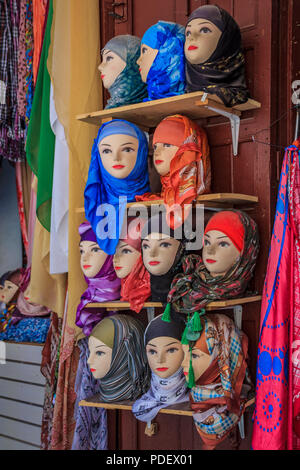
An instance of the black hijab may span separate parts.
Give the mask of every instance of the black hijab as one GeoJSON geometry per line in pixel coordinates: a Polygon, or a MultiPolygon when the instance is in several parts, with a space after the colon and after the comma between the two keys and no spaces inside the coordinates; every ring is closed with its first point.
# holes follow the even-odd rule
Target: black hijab
{"type": "Polygon", "coordinates": [[[250,95],[245,82],[245,61],[242,49],[240,28],[231,15],[226,11],[215,5],[206,5],[198,8],[193,12],[188,19],[187,24],[192,20],[198,18],[206,19],[214,24],[221,30],[222,34],[217,45],[216,49],[207,62],[200,64],[192,64],[186,60],[186,72],[187,92],[204,91],[208,93],[215,94],[221,99],[226,106],[233,106],[237,104],[246,102],[250,95]]]}
{"type": "MultiPolygon", "coordinates": [[[[151,299],[153,301],[165,303],[167,302],[167,298],[173,278],[181,271],[181,259],[185,252],[185,239],[180,228],[173,230],[168,224],[166,218],[166,213],[161,213],[149,218],[142,231],[142,241],[151,233],[163,233],[180,241],[180,244],[177,251],[173,265],[167,273],[159,276],[156,276],[150,273],[151,299]]],[[[143,255],[143,249],[142,251],[142,257],[143,255]]]]}

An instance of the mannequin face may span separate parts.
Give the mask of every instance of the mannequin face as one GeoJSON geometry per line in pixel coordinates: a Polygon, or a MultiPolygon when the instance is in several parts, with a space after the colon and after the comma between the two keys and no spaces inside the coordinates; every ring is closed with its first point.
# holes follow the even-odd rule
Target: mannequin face
{"type": "Polygon", "coordinates": [[[233,266],[240,257],[240,253],[230,239],[223,232],[212,230],[206,233],[204,237],[204,244],[202,254],[204,264],[206,268],[210,273],[214,277],[221,275],[225,275],[229,269],[233,266]]]}
{"type": "Polygon", "coordinates": [[[97,69],[100,71],[103,85],[108,90],[113,84],[118,76],[119,76],[126,66],[126,62],[122,59],[115,53],[109,50],[104,50],[102,54],[102,61],[97,69]]]}
{"type": "Polygon", "coordinates": [[[96,379],[100,379],[104,377],[108,373],[110,369],[112,358],[112,349],[104,343],[96,338],[92,336],[90,336],[88,341],[90,354],[87,362],[89,366],[93,376],[96,379]]]}
{"type": "Polygon", "coordinates": [[[177,252],[181,242],[164,234],[156,233],[151,233],[142,241],[143,262],[147,270],[152,274],[158,276],[166,274],[170,269],[174,263],[177,252]]]}
{"type": "Polygon", "coordinates": [[[158,173],[162,176],[164,176],[169,173],[171,160],[172,160],[179,148],[177,146],[165,143],[159,143],[159,142],[153,145],[154,152],[153,157],[154,165],[158,173]]]}
{"type": "Polygon", "coordinates": [[[187,24],[185,32],[186,39],[184,48],[185,52],[185,56],[188,61],[193,64],[202,64],[209,60],[216,49],[220,38],[222,34],[221,30],[216,25],[205,19],[197,18],[192,20],[187,24]]]}
{"type": "Polygon", "coordinates": [[[131,173],[135,166],[138,152],[139,143],[137,138],[122,134],[114,134],[116,135],[107,136],[99,142],[98,147],[103,166],[107,172],[116,178],[120,179],[124,179],[131,173]]]}
{"type": "Polygon", "coordinates": [[[81,268],[85,276],[89,278],[93,278],[98,274],[102,267],[107,257],[107,254],[101,250],[97,243],[90,241],[81,241],[79,246],[81,258],[80,259],[81,268]]]}
{"type": "Polygon", "coordinates": [[[118,278],[122,279],[129,275],[137,261],[140,256],[140,252],[132,247],[131,245],[125,243],[124,241],[120,240],[117,246],[116,252],[113,258],[113,264],[118,278]]]}
{"type": "Polygon", "coordinates": [[[8,280],[6,280],[3,285],[4,286],[0,285],[0,302],[3,302],[7,304],[11,301],[18,290],[19,288],[19,286],[8,280]]]}
{"type": "MultiPolygon", "coordinates": [[[[192,352],[192,362],[195,380],[195,383],[208,368],[211,362],[211,355],[207,354],[199,349],[193,347],[192,352]]],[[[184,358],[181,365],[183,369],[184,373],[186,377],[186,381],[188,381],[188,375],[190,363],[190,354],[188,345],[182,345],[183,350],[184,354],[184,358]]]]}
{"type": "Polygon", "coordinates": [[[141,52],[140,56],[137,61],[138,66],[139,64],[139,69],[141,76],[142,81],[145,83],[147,82],[147,77],[153,63],[157,55],[158,51],[158,49],[154,49],[142,43],[141,48],[141,52]]]}
{"type": "Polygon", "coordinates": [[[163,337],[159,337],[151,339],[146,346],[146,352],[149,365],[152,371],[157,375],[162,378],[167,378],[173,375],[181,366],[182,361],[184,355],[181,342],[175,338],[162,336],[163,337]]]}

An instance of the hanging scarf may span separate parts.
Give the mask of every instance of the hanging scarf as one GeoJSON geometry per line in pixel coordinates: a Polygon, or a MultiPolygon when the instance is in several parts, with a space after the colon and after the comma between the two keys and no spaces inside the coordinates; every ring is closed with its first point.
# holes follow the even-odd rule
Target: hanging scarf
{"type": "Polygon", "coordinates": [[[137,201],[158,199],[157,197],[163,198],[165,204],[169,213],[174,204],[181,206],[182,210],[178,226],[182,224],[182,220],[188,215],[188,211],[183,211],[184,205],[192,203],[201,194],[210,193],[211,173],[207,136],[204,130],[193,121],[186,117],[181,115],[174,115],[166,117],[157,127],[153,136],[153,146],[156,143],[165,143],[178,146],[179,147],[170,164],[170,170],[168,174],[160,177],[162,187],[161,194],[157,196],[150,193],[135,197],[137,201]]]}
{"type": "Polygon", "coordinates": [[[291,406],[296,404],[297,398],[296,389],[300,390],[299,381],[299,361],[297,356],[299,336],[299,303],[297,296],[299,289],[296,273],[299,277],[299,252],[295,253],[299,247],[298,216],[294,206],[299,204],[299,196],[293,174],[299,163],[299,141],[292,146],[287,148],[284,157],[279,185],[275,217],[261,307],[261,321],[259,338],[256,383],[256,394],[252,442],[253,450],[276,450],[299,449],[299,438],[296,437],[291,406]]]}
{"type": "Polygon", "coordinates": [[[238,214],[245,230],[244,249],[239,259],[228,271],[225,275],[214,277],[209,273],[204,264],[201,256],[192,254],[182,258],[182,274],[178,274],[173,280],[168,297],[168,302],[171,302],[174,309],[180,313],[194,312],[208,303],[216,300],[236,298],[245,292],[247,285],[253,274],[259,249],[259,242],[257,224],[245,212],[230,209],[231,212],[238,214]]]}
{"type": "Polygon", "coordinates": [[[77,396],[74,413],[76,424],[72,446],[72,450],[107,450],[108,439],[107,420],[107,413],[105,409],[96,407],[79,406],[79,401],[83,400],[87,400],[100,392],[100,381],[95,379],[91,373],[87,361],[89,356],[88,339],[84,337],[78,344],[80,351],[80,356],[77,371],[75,386],[75,391],[77,396]]]}
{"type": "Polygon", "coordinates": [[[110,255],[114,254],[118,243],[126,208],[126,201],[118,198],[127,198],[127,202],[134,202],[136,194],[142,194],[150,189],[147,163],[148,145],[146,135],[135,124],[119,119],[102,124],[93,146],[88,178],[84,193],[85,201],[85,211],[86,217],[90,222],[94,232],[97,236],[97,243],[101,249],[110,255]],[[112,176],[104,169],[98,149],[98,145],[104,136],[112,135],[115,134],[134,135],[139,141],[138,153],[135,166],[131,173],[124,179],[119,179],[112,176]],[[103,239],[99,238],[104,233],[98,233],[97,226],[104,219],[104,215],[96,215],[97,208],[105,204],[111,204],[115,210],[115,214],[108,216],[108,225],[107,238],[103,239]]]}
{"type": "Polygon", "coordinates": [[[205,5],[198,8],[192,13],[188,19],[187,24],[192,20],[197,18],[206,19],[213,23],[221,30],[222,34],[220,38],[215,51],[212,55],[205,63],[199,64],[192,64],[186,60],[186,70],[187,92],[202,91],[212,94],[216,94],[223,102],[227,106],[233,106],[237,104],[246,102],[250,96],[245,81],[245,61],[241,46],[241,37],[240,28],[230,14],[218,6],[212,5],[205,5]]]}
{"type": "MultiPolygon", "coordinates": [[[[77,308],[76,315],[76,325],[81,328],[86,336],[89,336],[92,330],[97,323],[108,314],[104,308],[84,308],[89,303],[95,303],[109,301],[119,299],[120,295],[120,281],[117,277],[113,265],[113,256],[108,255],[100,271],[92,279],[84,276],[88,286],[86,290],[81,296],[81,300],[77,308]]],[[[96,242],[96,238],[89,223],[85,222],[79,226],[79,233],[81,236],[81,240],[88,240],[96,242]]]]}
{"type": "Polygon", "coordinates": [[[141,45],[145,45],[158,50],[156,57],[150,69],[147,77],[148,97],[145,101],[158,99],[183,94],[185,89],[184,50],[184,27],[173,22],[159,21],[155,25],[151,26],[145,33],[141,41],[141,45]]]}
{"type": "Polygon", "coordinates": [[[142,82],[137,61],[140,54],[140,40],[138,37],[129,35],[122,35],[112,38],[101,51],[109,50],[117,54],[122,60],[126,62],[126,66],[109,89],[110,97],[104,109],[108,109],[120,106],[141,102],[147,95],[146,85],[142,82]]]}
{"type": "Polygon", "coordinates": [[[152,233],[160,233],[168,235],[173,238],[180,240],[180,244],[172,266],[166,274],[156,276],[150,273],[151,297],[153,301],[166,303],[171,284],[174,278],[181,270],[181,260],[185,253],[185,240],[182,236],[181,232],[172,229],[168,225],[165,213],[160,213],[148,219],[148,223],[144,227],[142,233],[142,240],[152,233]]]}
{"type": "Polygon", "coordinates": [[[208,316],[203,316],[202,320],[205,324],[202,334],[193,347],[203,350],[203,335],[205,335],[205,348],[211,356],[211,363],[209,367],[197,381],[196,385],[191,390],[190,403],[194,413],[193,417],[197,430],[205,444],[214,447],[228,436],[229,432],[236,426],[244,410],[245,397],[241,400],[243,381],[247,380],[242,394],[249,392],[251,384],[247,374],[247,360],[248,340],[244,333],[238,330],[231,319],[223,315],[216,314],[208,316]]]}
{"type": "MultiPolygon", "coordinates": [[[[109,371],[103,378],[99,380],[99,394],[102,401],[109,402],[113,402],[125,400],[135,400],[149,388],[150,374],[143,343],[144,329],[141,323],[137,320],[127,315],[115,315],[108,318],[113,322],[114,328],[114,338],[111,339],[113,342],[111,365],[109,371]]],[[[92,332],[91,335],[102,341],[101,332],[101,321],[92,332]]]]}

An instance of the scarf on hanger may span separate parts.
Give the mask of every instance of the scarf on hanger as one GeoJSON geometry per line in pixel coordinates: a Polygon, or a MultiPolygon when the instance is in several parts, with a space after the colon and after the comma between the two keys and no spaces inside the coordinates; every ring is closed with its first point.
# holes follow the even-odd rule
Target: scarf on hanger
{"type": "Polygon", "coordinates": [[[228,12],[217,6],[213,5],[205,5],[196,9],[189,17],[187,23],[196,18],[200,18],[207,19],[218,27],[222,33],[215,51],[206,63],[198,64],[192,64],[186,60],[186,72],[187,92],[203,91],[212,94],[216,94],[223,102],[225,106],[233,106],[237,104],[246,102],[250,95],[245,82],[245,60],[241,44],[241,35],[239,26],[228,12]]]}
{"type": "Polygon", "coordinates": [[[148,143],[145,133],[134,124],[124,120],[116,119],[102,125],[93,144],[91,160],[87,182],[84,193],[85,203],[85,211],[86,217],[90,222],[94,232],[97,236],[97,242],[100,248],[105,252],[110,255],[114,254],[119,240],[126,207],[126,202],[131,202],[135,201],[135,196],[150,190],[147,161],[148,149],[148,143]],[[115,134],[121,134],[134,136],[139,142],[138,152],[135,166],[131,173],[124,179],[119,179],[110,175],[104,168],[101,159],[98,148],[98,144],[103,138],[115,134]],[[100,206],[105,207],[104,204],[110,204],[114,209],[114,213],[109,212],[107,217],[103,215],[97,215],[97,210],[100,206]],[[103,232],[97,230],[97,226],[103,224],[107,218],[109,223],[103,227],[103,232]],[[104,232],[105,226],[108,226],[108,230],[104,232]],[[100,238],[99,236],[103,237],[104,233],[107,238],[100,238]]]}
{"type": "Polygon", "coordinates": [[[184,48],[184,27],[173,22],[159,21],[155,25],[151,26],[145,33],[141,41],[141,45],[145,45],[154,49],[158,49],[157,55],[149,71],[147,78],[148,97],[143,101],[148,101],[183,94],[185,89],[184,48]]]}
{"type": "Polygon", "coordinates": [[[139,72],[139,67],[136,61],[139,57],[140,53],[140,40],[138,37],[129,35],[122,35],[112,38],[101,51],[109,50],[117,54],[120,58],[126,62],[126,66],[109,89],[110,97],[104,109],[108,109],[140,102],[147,96],[147,91],[146,84],[143,83],[139,72]]]}
{"type": "MultiPolygon", "coordinates": [[[[89,336],[92,330],[97,323],[108,314],[104,308],[84,308],[89,303],[95,303],[109,301],[119,299],[120,295],[120,281],[117,277],[113,265],[113,256],[108,255],[102,267],[95,277],[91,278],[84,276],[88,286],[85,292],[82,294],[81,299],[76,312],[76,325],[81,328],[86,336],[89,336]]],[[[84,221],[79,227],[79,233],[81,237],[81,240],[88,240],[96,242],[96,238],[90,224],[84,221]]]]}
{"type": "MultiPolygon", "coordinates": [[[[137,320],[127,315],[117,315],[108,318],[113,322],[114,328],[114,337],[109,340],[113,344],[111,366],[108,373],[104,377],[99,380],[99,397],[102,401],[109,402],[113,402],[125,400],[134,400],[145,392],[149,388],[150,372],[148,365],[143,343],[144,329],[141,323],[137,320]]],[[[91,335],[104,342],[108,339],[101,336],[101,321],[93,330],[91,335]]]]}
{"type": "Polygon", "coordinates": [[[228,212],[229,219],[232,212],[238,215],[243,226],[245,235],[243,251],[239,259],[228,271],[224,276],[213,277],[206,268],[204,264],[201,256],[193,254],[187,255],[182,258],[182,273],[178,274],[173,280],[168,297],[168,302],[172,303],[173,308],[180,313],[194,312],[208,303],[216,300],[236,298],[245,292],[247,285],[253,274],[259,250],[259,244],[258,229],[256,223],[245,213],[241,211],[231,209],[228,211],[222,211],[222,213],[228,212]]]}

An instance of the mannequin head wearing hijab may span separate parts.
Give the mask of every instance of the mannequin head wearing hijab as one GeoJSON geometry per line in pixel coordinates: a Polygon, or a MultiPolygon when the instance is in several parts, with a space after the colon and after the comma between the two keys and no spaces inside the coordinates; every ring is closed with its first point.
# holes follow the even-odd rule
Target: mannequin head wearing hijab
{"type": "Polygon", "coordinates": [[[101,383],[101,394],[105,401],[116,401],[120,399],[129,399],[136,398],[149,384],[150,372],[147,363],[146,356],[143,350],[143,341],[144,329],[141,323],[137,320],[127,315],[115,315],[104,319],[94,327],[89,338],[89,346],[90,354],[87,362],[95,379],[99,379],[101,383]]]}
{"type": "Polygon", "coordinates": [[[0,302],[4,302],[6,305],[16,299],[19,289],[23,276],[23,269],[16,269],[18,270],[8,272],[2,275],[0,282],[0,302]]]}
{"type": "Polygon", "coordinates": [[[185,30],[185,45],[187,92],[201,90],[218,95],[225,105],[229,106],[247,101],[249,94],[245,83],[244,70],[244,58],[241,47],[241,37],[240,28],[230,14],[221,8],[215,5],[204,5],[194,10],[188,19],[185,30]]]}
{"type": "Polygon", "coordinates": [[[80,258],[80,262],[81,268],[86,278],[93,278],[97,276],[100,272],[108,256],[105,252],[101,250],[98,244],[97,245],[96,237],[89,223],[85,223],[80,226],[80,231],[81,240],[79,244],[80,258]]]}
{"type": "Polygon", "coordinates": [[[143,223],[141,219],[132,217],[127,217],[127,223],[123,223],[122,231],[120,239],[113,260],[115,270],[118,278],[123,279],[129,275],[132,271],[137,262],[141,256],[141,230],[143,223]]]}
{"type": "Polygon", "coordinates": [[[179,320],[168,323],[162,320],[162,315],[159,315],[152,320],[148,325],[145,332],[145,343],[148,362],[152,372],[161,378],[168,378],[175,374],[181,366],[182,361],[184,356],[181,342],[181,338],[184,328],[184,322],[179,320]]]}
{"type": "Polygon", "coordinates": [[[113,38],[109,41],[102,50],[102,61],[98,68],[101,74],[103,86],[109,90],[111,96],[105,108],[110,108],[140,102],[147,96],[146,85],[142,82],[136,61],[139,55],[140,45],[140,40],[138,37],[129,35],[121,35],[113,38]]]}

